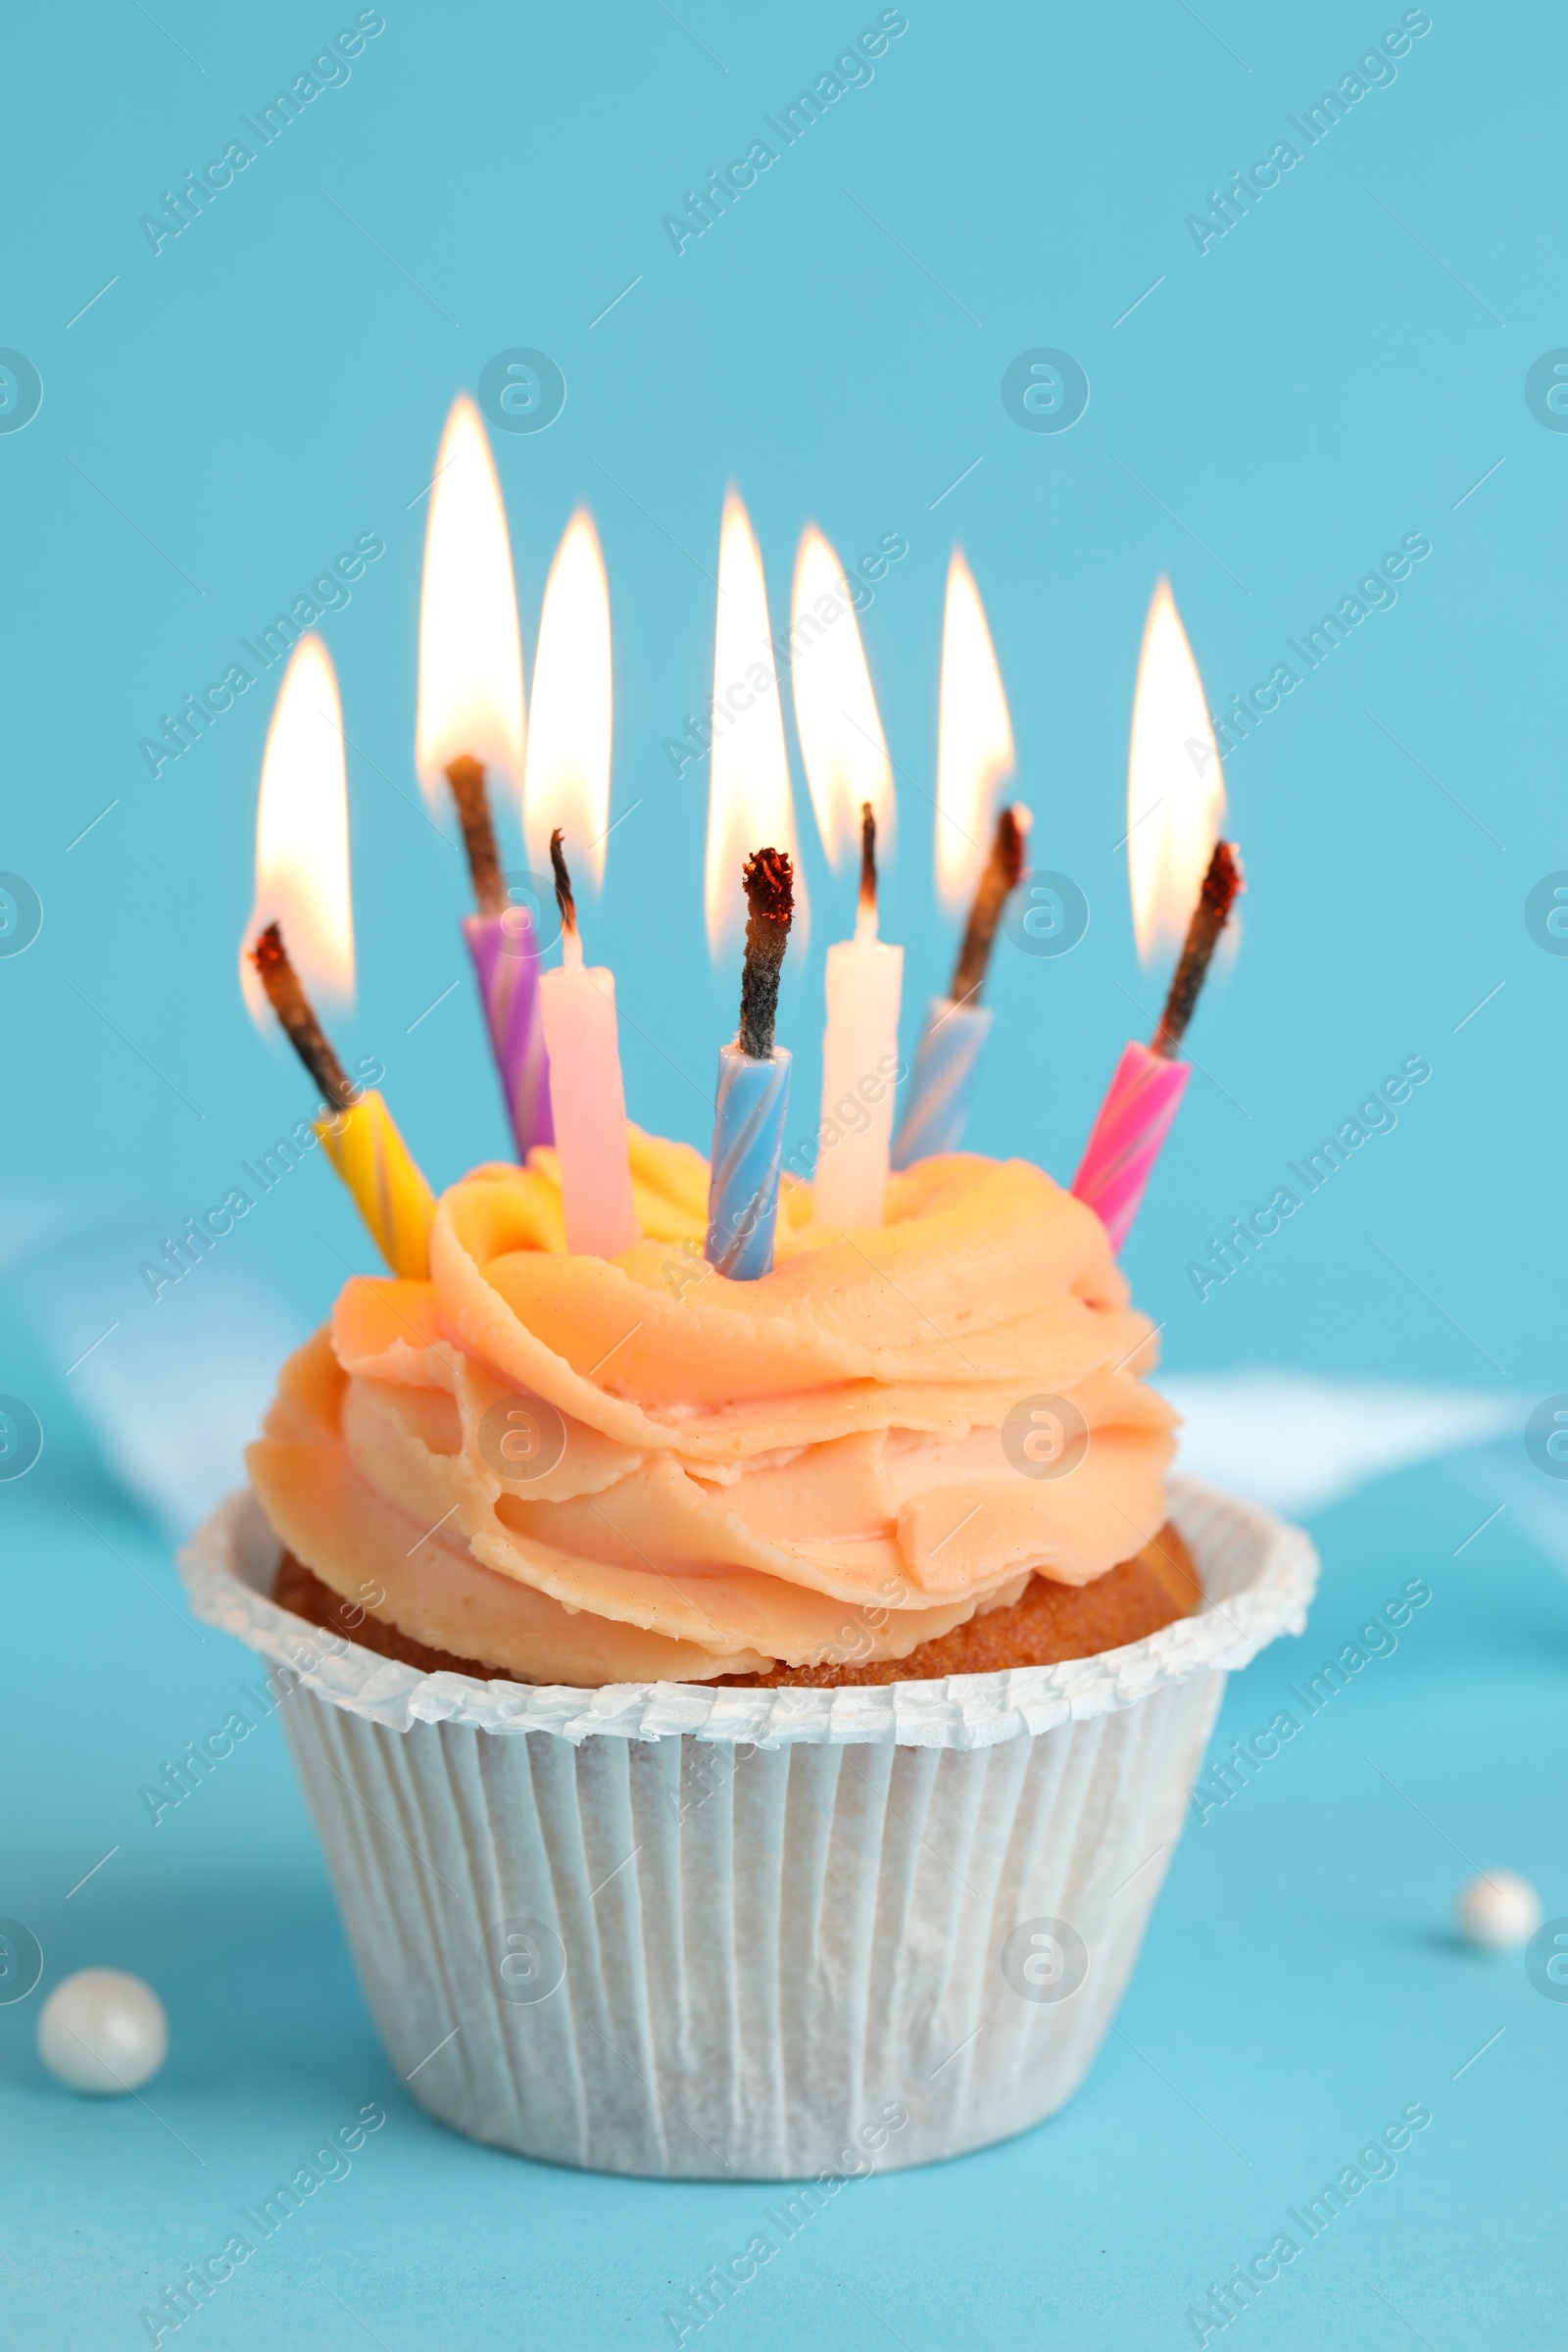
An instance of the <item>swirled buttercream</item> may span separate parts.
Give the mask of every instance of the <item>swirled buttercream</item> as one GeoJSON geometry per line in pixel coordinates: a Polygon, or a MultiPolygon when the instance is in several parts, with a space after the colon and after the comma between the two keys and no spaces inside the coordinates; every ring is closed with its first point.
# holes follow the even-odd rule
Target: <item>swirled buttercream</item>
{"type": "Polygon", "coordinates": [[[291,1360],[249,1468],[281,1541],[333,1591],[428,1645],[546,1684],[696,1679],[855,1658],[899,1658],[984,1609],[1011,1603],[1034,1572],[1073,1586],[1090,1582],[1140,1548],[1161,1526],[1173,1412],[1144,1379],[1155,1349],[1097,1217],[1033,1165],[962,1154],[934,1158],[890,1179],[884,1226],[846,1232],[813,1224],[810,1188],[785,1180],[773,1273],[756,1283],[729,1282],[702,1262],[709,1170],[694,1150],[632,1131],[632,1170],[642,1241],[612,1261],[566,1253],[555,1154],[476,1169],[441,1197],[427,1281],[351,1279],[327,1326],[291,1360]],[[1061,1399],[1088,1433],[1065,1475],[1038,1476],[1003,1428],[1010,1411],[1061,1399]],[[553,1439],[516,1463],[493,1443],[497,1421],[516,1398],[553,1439]]]}

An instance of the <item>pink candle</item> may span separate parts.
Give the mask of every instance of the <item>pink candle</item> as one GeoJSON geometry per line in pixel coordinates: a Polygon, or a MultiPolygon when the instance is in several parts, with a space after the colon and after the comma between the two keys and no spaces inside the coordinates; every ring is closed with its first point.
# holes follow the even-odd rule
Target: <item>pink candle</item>
{"type": "Polygon", "coordinates": [[[605,967],[586,967],[558,830],[550,845],[564,925],[562,965],[539,976],[556,1147],[560,1156],[567,1247],[574,1253],[613,1257],[642,1238],[633,1202],[612,972],[605,967]]]}
{"type": "Polygon", "coordinates": [[[1190,1020],[1220,935],[1243,882],[1240,861],[1232,845],[1220,841],[1213,851],[1156,1033],[1150,1048],[1128,1043],[1099,1113],[1071,1191],[1099,1214],[1118,1251],[1135,1218],[1155,1160],[1173,1121],[1192,1070],[1173,1056],[1190,1020]]]}
{"type": "Polygon", "coordinates": [[[1106,1228],[1114,1250],[1119,1250],[1136,1215],[1155,1160],[1176,1114],[1191,1072],[1191,1064],[1165,1058],[1133,1041],[1125,1048],[1098,1116],[1071,1189],[1074,1196],[1096,1210],[1106,1228]]]}

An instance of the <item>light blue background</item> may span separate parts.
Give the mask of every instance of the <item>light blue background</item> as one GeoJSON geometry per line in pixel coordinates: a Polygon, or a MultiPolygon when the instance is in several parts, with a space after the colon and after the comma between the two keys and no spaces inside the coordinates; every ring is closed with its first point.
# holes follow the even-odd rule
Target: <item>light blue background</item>
{"type": "MultiPolygon", "coordinates": [[[[1555,236],[1563,31],[1551,12],[1443,4],[1397,72],[1201,257],[1183,221],[1402,14],[1335,2],[1289,25],[1221,0],[1065,11],[910,6],[908,32],[718,224],[676,258],[660,221],[877,15],[810,3],[768,21],[698,0],[542,13],[396,6],[352,72],[155,259],[136,224],[356,12],[223,16],[165,0],[15,25],[3,153],[14,232],[0,335],[42,372],[42,411],[0,444],[6,758],[0,859],[42,895],[43,934],[1,967],[9,1186],[51,1196],[92,1185],[130,1202],[151,1250],[309,1106],[296,1067],[256,1039],[235,984],[272,673],[155,783],[136,745],[362,531],[388,544],[325,632],[346,701],[361,988],[344,1054],[379,1053],[400,1121],[438,1184],[506,1140],[457,937],[465,871],[420,811],[410,763],[423,489],[448,403],[498,349],[541,346],[565,371],[565,412],[539,436],[497,436],[530,659],[548,560],[574,506],[590,503],[607,550],[614,631],[616,831],[589,940],[617,968],[632,1115],[700,1144],[735,985],[710,973],[700,914],[706,769],[674,779],[660,747],[710,689],[718,507],[733,478],[761,537],[776,625],[808,517],[850,559],[891,530],[910,542],[861,624],[902,790],[884,930],[906,945],[907,1036],[954,952],[930,887],[930,804],[943,577],[956,540],[981,585],[1008,693],[1038,862],[1073,873],[1094,908],[1084,945],[1054,963],[999,950],[972,1142],[1070,1173],[1116,1054],[1157,1008],[1132,953],[1121,838],[1132,680],[1149,593],[1167,570],[1215,709],[1254,682],[1407,531],[1434,553],[1227,764],[1250,883],[1242,956],[1194,1027],[1200,1068],[1126,1258],[1175,1367],[1272,1361],[1548,1392],[1560,1383],[1560,1012],[1568,971],[1525,933],[1526,893],[1568,858],[1560,812],[1562,478],[1568,448],[1525,408],[1526,368],[1567,337],[1555,236]],[[1183,1265],[1410,1054],[1433,1079],[1247,1270],[1200,1305],[1183,1265]],[[1072,351],[1092,380],[1088,414],[1060,436],[1019,431],[999,398],[1006,363],[1037,344],[1072,351]]],[[[1451,1559],[1488,1499],[1442,1470],[1395,1480],[1324,1520],[1329,1577],[1305,1648],[1313,1665],[1409,1574],[1428,1573],[1442,1603],[1257,1789],[1182,1848],[1122,2029],[1074,2109],[1019,2146],[846,2196],[713,2329],[740,2343],[1181,2342],[1184,2307],[1408,2098],[1428,2098],[1435,2127],[1252,2316],[1260,2341],[1408,2342],[1372,2283],[1435,2345],[1548,2342],[1561,2013],[1442,1937],[1464,1860],[1513,1863],[1568,1903],[1550,1735],[1568,1633],[1555,1574],[1501,1527],[1451,1559]],[[1367,1770],[1374,1756],[1442,1834],[1367,1770]]],[[[393,2116],[343,2182],[203,2318],[216,2343],[359,2341],[327,2284],[388,2344],[658,2343],[665,2292],[743,2242],[764,2191],[631,2187],[530,2169],[451,2141],[386,2081],[281,1751],[249,1755],[155,1836],[133,1792],[164,1755],[222,1713],[246,1661],[177,1626],[67,1506],[172,1601],[166,1549],[103,1483],[64,1387],[6,1298],[2,1389],[32,1400],[49,1435],[39,1471],[0,1494],[9,1636],[7,1910],[33,1921],[55,1974],[92,1960],[145,1969],[170,2000],[175,2048],[153,2100],[205,2171],[138,2108],[70,2105],[36,2072],[30,2009],[0,2010],[1,2204],[21,2343],[135,2342],[137,2305],[368,2095],[393,2116]],[[122,1853],[68,1905],[64,1890],[117,1838],[122,1853]]],[[[308,1166],[224,1245],[305,1329],[368,1248],[326,1170],[308,1166]]],[[[821,953],[850,910],[809,843],[813,944],[790,964],[780,1030],[797,1054],[791,1138],[809,1126],[818,1079],[821,953]]],[[[153,1313],[124,1274],[80,1307],[83,1348],[112,1317],[153,1313]]],[[[1264,1658],[1228,1704],[1249,1729],[1292,1667],[1264,1658]]]]}

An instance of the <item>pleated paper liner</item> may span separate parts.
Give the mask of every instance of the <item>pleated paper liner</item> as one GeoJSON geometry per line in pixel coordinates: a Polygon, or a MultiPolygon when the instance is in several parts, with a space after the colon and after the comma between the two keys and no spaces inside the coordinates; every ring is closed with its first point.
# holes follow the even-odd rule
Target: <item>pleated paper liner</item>
{"type": "Polygon", "coordinates": [[[425,1673],[325,1636],[270,1599],[280,1548],[251,1495],[234,1495],[200,1530],[179,1561],[195,1611],[289,1670],[282,1719],[323,1842],[363,1984],[392,2063],[429,2112],[474,2138],[552,2162],[657,2177],[790,2180],[923,2163],[1018,2133],[1059,2108],[1082,2081],[1118,2001],[1182,1825],[1225,1680],[1280,1633],[1301,1631],[1318,1565],[1307,1539],[1257,1507],[1175,1479],[1171,1515],[1196,1555],[1206,1594],[1200,1612],[1121,1649],[1059,1664],[924,1683],[775,1690],[664,1684],[579,1690],[425,1673]]]}

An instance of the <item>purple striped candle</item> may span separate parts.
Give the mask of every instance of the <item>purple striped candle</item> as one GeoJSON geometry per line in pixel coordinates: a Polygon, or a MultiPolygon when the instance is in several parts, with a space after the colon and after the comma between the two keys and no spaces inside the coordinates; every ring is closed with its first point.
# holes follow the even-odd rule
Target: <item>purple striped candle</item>
{"type": "Polygon", "coordinates": [[[531,1147],[555,1143],[549,1073],[539,991],[539,958],[537,937],[528,909],[511,906],[502,913],[465,916],[461,925],[474,966],[491,1045],[519,1161],[525,1163],[531,1147]]]}

